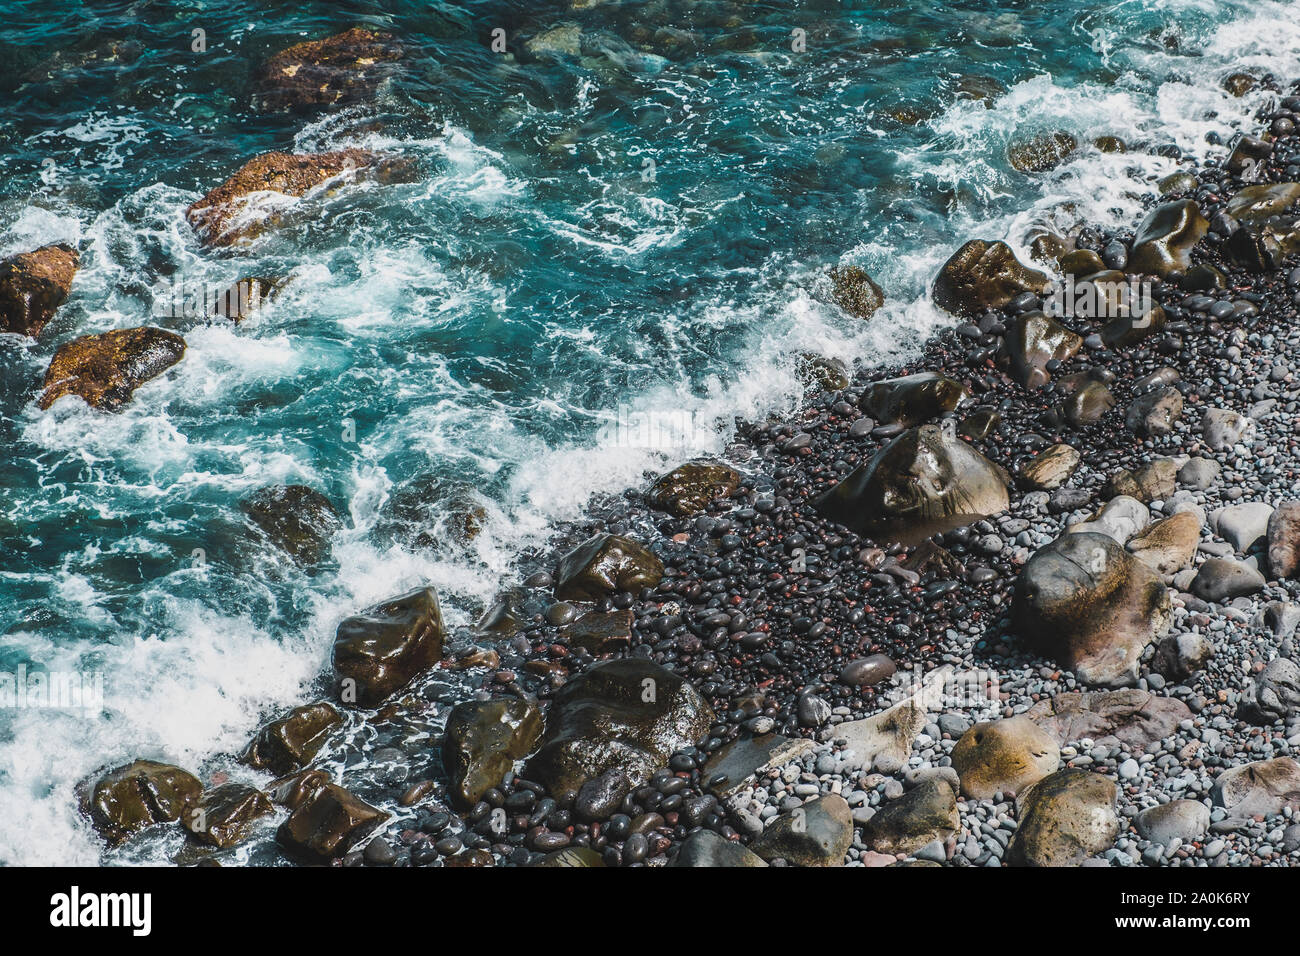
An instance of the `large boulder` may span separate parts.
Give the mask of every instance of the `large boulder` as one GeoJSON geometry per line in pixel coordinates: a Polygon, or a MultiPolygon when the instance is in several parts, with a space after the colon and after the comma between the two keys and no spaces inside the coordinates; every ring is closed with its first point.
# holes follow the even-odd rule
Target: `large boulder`
{"type": "Polygon", "coordinates": [[[1292,757],[1277,757],[1272,759],[1258,761],[1224,770],[1217,778],[1211,792],[1214,804],[1227,810],[1232,817],[1247,817],[1279,814],[1289,806],[1293,811],[1300,810],[1300,765],[1292,757]]]}
{"type": "Polygon", "coordinates": [[[282,777],[304,768],[318,752],[332,730],[342,723],[342,715],[331,705],[323,701],[297,708],[284,717],[268,723],[258,731],[241,758],[250,766],[282,777]]]}
{"type": "Polygon", "coordinates": [[[1050,288],[1050,279],[1047,274],[1022,264],[1004,241],[971,240],[961,247],[943,266],[933,285],[932,296],[936,306],[958,315],[974,315],[987,309],[1001,309],[1025,291],[1044,295],[1050,288]]]}
{"type": "Polygon", "coordinates": [[[542,733],[542,717],[535,703],[519,699],[469,700],[456,705],[448,718],[441,749],[443,765],[449,777],[449,794],[460,807],[468,809],[478,802],[486,791],[499,785],[505,772],[531,751],[542,733]]]}
{"type": "Polygon", "coordinates": [[[941,373],[925,372],[874,382],[866,387],[859,402],[863,411],[879,423],[912,426],[929,420],[945,412],[954,410],[969,394],[961,383],[941,373]]]}
{"type": "Polygon", "coordinates": [[[617,591],[633,592],[657,585],[663,576],[663,565],[660,559],[644,545],[627,537],[603,533],[594,536],[565,555],[559,561],[555,575],[555,596],[561,600],[595,601],[617,591]]]}
{"type": "Polygon", "coordinates": [[[901,796],[882,805],[863,827],[863,842],[869,849],[886,854],[909,854],[934,841],[944,842],[962,827],[956,803],[957,795],[950,781],[937,777],[929,777],[901,796]]]}
{"type": "Polygon", "coordinates": [[[610,770],[620,770],[635,785],[643,784],[676,750],[694,744],[706,735],[715,717],[710,706],[694,687],[668,670],[641,658],[627,658],[597,664],[556,691],[546,716],[546,728],[539,748],[527,765],[527,776],[543,783],[554,793],[579,790],[585,782],[610,770]]]}
{"type": "Polygon", "coordinates": [[[206,793],[187,810],[182,821],[185,828],[197,842],[221,849],[232,847],[246,839],[255,821],[274,812],[271,802],[264,793],[246,785],[231,782],[206,793]]]}
{"type": "Polygon", "coordinates": [[[386,181],[402,178],[407,168],[405,163],[364,150],[348,149],[314,154],[264,153],[249,161],[224,182],[187,208],[186,217],[205,245],[220,247],[251,241],[277,219],[288,198],[301,197],[333,180],[359,175],[386,181]]]}
{"type": "Polygon", "coordinates": [[[1019,793],[1027,787],[1057,770],[1059,763],[1059,744],[1045,731],[1023,715],[997,720],[977,723],[961,736],[951,753],[952,765],[958,774],[963,795],[980,800],[989,800],[997,793],[1019,793]]]}
{"type": "Polygon", "coordinates": [[[199,800],[203,787],[196,777],[176,766],[147,760],[137,760],[107,772],[82,794],[82,808],[98,831],[113,843],[121,842],[135,832],[155,824],[176,822],[199,800]]]}
{"type": "Polygon", "coordinates": [[[389,818],[389,814],[368,804],[341,786],[330,783],[319,788],[295,809],[277,830],[277,842],[291,858],[305,863],[324,864],[344,855],[389,818]]]}
{"type": "Polygon", "coordinates": [[[377,605],[343,621],[338,628],[333,648],[333,665],[342,703],[373,708],[441,659],[445,630],[436,594],[433,588],[417,589],[377,605]]]}
{"type": "Polygon", "coordinates": [[[319,492],[305,485],[276,485],[260,488],[241,503],[241,508],[250,521],[265,534],[272,544],[284,551],[300,566],[308,568],[318,564],[328,556],[333,535],[342,527],[342,522],[329,499],[319,492]]]}
{"type": "Polygon", "coordinates": [[[1090,739],[1100,746],[1123,747],[1132,751],[1152,750],[1163,739],[1175,733],[1181,721],[1192,717],[1190,709],[1179,699],[1157,696],[1136,687],[1110,691],[1062,693],[1034,704],[1023,716],[1036,723],[1060,745],[1090,739]]]}
{"type": "Polygon", "coordinates": [[[704,510],[715,499],[726,497],[739,486],[740,476],[735,470],[721,463],[703,461],[686,463],[661,476],[648,491],[647,499],[652,506],[680,517],[688,516],[704,510]]]}
{"type": "Polygon", "coordinates": [[[1135,828],[1141,837],[1154,843],[1166,846],[1176,839],[1181,842],[1188,843],[1201,840],[1208,831],[1211,821],[1211,811],[1206,805],[1198,801],[1183,799],[1155,806],[1142,811],[1134,819],[1135,828]]]}
{"type": "Polygon", "coordinates": [[[1170,595],[1157,575],[1130,555],[1110,536],[1086,532],[1061,536],[1035,553],[1024,566],[1014,588],[1013,619],[1017,632],[1074,671],[1082,682],[1110,687],[1135,683],[1143,650],[1167,630],[1171,622],[1170,595]]]}
{"type": "Polygon", "coordinates": [[[67,299],[79,260],[77,250],[65,244],[53,244],[7,258],[0,262],[0,331],[36,338],[58,308],[67,299]]]}
{"type": "Polygon", "coordinates": [[[274,55],[262,66],[255,77],[256,99],[262,110],[277,111],[353,102],[372,93],[381,81],[392,72],[394,62],[401,58],[403,51],[392,35],[358,28],[354,28],[324,39],[297,43],[274,55]]]}
{"type": "Polygon", "coordinates": [[[859,532],[905,542],[919,541],[940,532],[967,525],[1008,509],[1007,474],[950,431],[934,424],[909,429],[886,444],[870,461],[854,470],[816,502],[818,512],[859,532]]]}
{"type": "Polygon", "coordinates": [[[1173,272],[1185,272],[1191,265],[1190,252],[1208,231],[1209,223],[1201,214],[1196,202],[1191,199],[1164,203],[1151,210],[1139,225],[1132,244],[1132,252],[1128,263],[1130,272],[1166,277],[1173,272]]]}
{"type": "Polygon", "coordinates": [[[1300,711],[1300,665],[1287,658],[1274,658],[1255,677],[1244,694],[1239,710],[1240,717],[1265,726],[1283,720],[1300,711]]]}
{"type": "Polygon", "coordinates": [[[1112,847],[1119,833],[1120,823],[1115,808],[1117,789],[1115,783],[1100,774],[1076,769],[1066,769],[1054,773],[1030,787],[1020,801],[1017,830],[1008,847],[1007,861],[1015,866],[1046,867],[1076,866],[1112,847]]]}
{"type": "Polygon", "coordinates": [[[850,809],[844,798],[837,794],[828,794],[773,819],[760,836],[750,844],[750,850],[764,860],[783,859],[794,865],[804,867],[842,866],[853,839],[854,825],[850,809]]]}
{"type": "Polygon", "coordinates": [[[1023,386],[1033,389],[1041,387],[1049,381],[1050,375],[1046,368],[1048,362],[1064,363],[1077,354],[1083,343],[1082,337],[1068,329],[1055,319],[1040,310],[1033,310],[1022,315],[1015,321],[1005,340],[1009,357],[1012,377],[1023,386]]]}
{"type": "Polygon", "coordinates": [[[52,358],[44,379],[44,387],[38,402],[39,408],[46,409],[63,396],[74,395],[80,397],[91,407],[105,411],[118,411],[128,403],[137,387],[167,370],[182,358],[186,347],[184,339],[175,333],[152,327],[138,327],[82,336],[61,345],[52,358]]]}

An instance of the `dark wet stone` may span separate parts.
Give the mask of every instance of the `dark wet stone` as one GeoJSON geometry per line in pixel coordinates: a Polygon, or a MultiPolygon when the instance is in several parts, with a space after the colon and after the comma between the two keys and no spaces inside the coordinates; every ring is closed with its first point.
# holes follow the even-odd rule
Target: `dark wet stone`
{"type": "Polygon", "coordinates": [[[872,279],[864,269],[856,266],[841,266],[830,269],[829,273],[832,289],[832,301],[847,313],[861,319],[868,319],[883,305],[885,298],[883,291],[872,279]]]}
{"type": "Polygon", "coordinates": [[[878,422],[909,426],[919,424],[957,407],[969,395],[961,383],[940,373],[926,372],[872,383],[864,391],[859,404],[863,411],[878,422]]]}
{"type": "Polygon", "coordinates": [[[631,610],[593,611],[587,612],[560,631],[560,638],[571,648],[581,648],[597,656],[608,654],[627,649],[631,642],[633,616],[631,610]]]}
{"type": "Polygon", "coordinates": [[[260,729],[241,758],[246,763],[256,769],[268,771],[279,776],[291,774],[308,764],[320,749],[331,730],[342,722],[342,717],[336,709],[328,703],[321,702],[300,707],[284,717],[269,723],[260,729]]]}
{"type": "Polygon", "coordinates": [[[295,809],[277,831],[277,842],[292,859],[307,863],[326,863],[345,854],[389,818],[389,814],[369,805],[341,786],[330,783],[317,790],[295,809]]]}
{"type": "Polygon", "coordinates": [[[1076,355],[1083,343],[1082,338],[1040,310],[1034,310],[1021,316],[1007,336],[1006,343],[1013,377],[1026,388],[1039,388],[1051,378],[1046,368],[1049,362],[1063,363],[1076,355]]]}
{"type": "Polygon", "coordinates": [[[1007,156],[1012,167],[1021,172],[1034,173],[1050,171],[1058,166],[1074,153],[1078,146],[1077,139],[1068,133],[1058,131],[1033,136],[1015,141],[1008,147],[1007,156]]]}
{"type": "Polygon", "coordinates": [[[644,545],[626,537],[605,533],[595,535],[561,558],[555,574],[555,596],[561,600],[594,601],[616,591],[634,592],[658,584],[663,574],[663,565],[659,558],[644,545]]]}
{"type": "Polygon", "coordinates": [[[763,859],[737,841],[728,840],[709,830],[699,830],[688,837],[681,846],[676,856],[669,865],[677,868],[696,867],[719,868],[765,867],[769,865],[763,859]]]}
{"type": "Polygon", "coordinates": [[[441,747],[443,766],[449,777],[448,794],[458,805],[467,809],[478,803],[489,789],[500,784],[504,774],[513,767],[514,762],[530,753],[542,732],[541,712],[533,702],[513,699],[471,700],[457,704],[449,715],[441,747]]]}
{"type": "Polygon", "coordinates": [[[597,664],[557,690],[549,707],[541,747],[527,765],[528,776],[543,783],[554,793],[579,789],[583,783],[611,769],[619,769],[639,786],[675,752],[700,740],[713,722],[714,713],[702,696],[682,678],[649,661],[635,657],[597,664]]]}
{"type": "Polygon", "coordinates": [[[396,691],[406,686],[411,679],[441,659],[445,630],[436,595],[432,588],[420,588],[377,605],[343,621],[339,626],[333,647],[333,665],[341,702],[365,707],[375,707],[396,691]]]}
{"type": "Polygon", "coordinates": [[[839,675],[839,681],[850,686],[872,686],[889,679],[896,671],[896,664],[885,654],[875,654],[864,658],[856,659],[844,666],[839,675]]]}
{"type": "Polygon", "coordinates": [[[147,760],[137,760],[132,763],[108,771],[83,793],[82,808],[98,831],[113,843],[119,842],[137,831],[156,824],[176,822],[201,797],[202,785],[193,775],[175,766],[147,760]]]}
{"type": "Polygon", "coordinates": [[[933,301],[941,308],[958,315],[975,315],[985,310],[1002,308],[1018,295],[1027,291],[1043,294],[1050,288],[1050,279],[1045,273],[1028,267],[1018,261],[1010,247],[1002,241],[990,243],[983,240],[972,240],[960,248],[942,268],[933,286],[933,301]]]}
{"type": "Polygon", "coordinates": [[[332,537],[342,526],[342,522],[329,499],[319,492],[305,485],[277,485],[259,489],[241,503],[242,510],[275,546],[286,552],[300,566],[309,567],[319,564],[329,555],[332,537]]]}
{"type": "Polygon", "coordinates": [[[1129,267],[1132,272],[1149,274],[1164,277],[1173,272],[1185,272],[1191,265],[1190,252],[1208,231],[1209,223],[1201,214],[1196,202],[1190,199],[1161,204],[1153,209],[1140,223],[1133,241],[1129,267]]]}
{"type": "Polygon", "coordinates": [[[394,62],[401,58],[402,50],[392,35],[359,28],[354,28],[328,38],[297,43],[274,55],[258,70],[255,79],[255,97],[260,108],[269,112],[348,103],[372,94],[380,82],[392,72],[394,62]]]}
{"type": "Polygon", "coordinates": [[[647,500],[654,507],[680,517],[691,515],[704,510],[715,499],[726,497],[739,485],[740,476],[734,469],[718,462],[701,461],[684,464],[662,476],[656,481],[647,494],[647,500]]]}
{"type": "Polygon", "coordinates": [[[1006,475],[969,445],[935,425],[924,425],[907,431],[890,442],[866,464],[859,467],[817,501],[818,512],[861,533],[880,534],[901,541],[916,541],[940,532],[968,524],[1005,510],[1009,505],[1006,475]]]}
{"type": "Polygon", "coordinates": [[[271,802],[264,793],[246,785],[231,782],[206,793],[184,813],[182,823],[193,838],[200,843],[223,849],[237,845],[247,839],[255,821],[274,812],[271,802]]]}

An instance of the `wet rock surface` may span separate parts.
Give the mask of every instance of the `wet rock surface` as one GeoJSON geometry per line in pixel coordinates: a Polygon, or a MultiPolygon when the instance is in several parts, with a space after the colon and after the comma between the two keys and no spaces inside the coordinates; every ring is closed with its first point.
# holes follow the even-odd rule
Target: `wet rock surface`
{"type": "Polygon", "coordinates": [[[79,262],[79,253],[69,245],[55,244],[9,257],[0,262],[0,332],[7,332],[36,338],[68,296],[79,262]]]}
{"type": "Polygon", "coordinates": [[[165,330],[147,326],[82,336],[60,346],[50,361],[37,406],[46,410],[59,399],[70,395],[79,397],[93,408],[111,412],[120,410],[128,403],[139,386],[161,374],[181,360],[186,348],[183,337],[165,330]]]}

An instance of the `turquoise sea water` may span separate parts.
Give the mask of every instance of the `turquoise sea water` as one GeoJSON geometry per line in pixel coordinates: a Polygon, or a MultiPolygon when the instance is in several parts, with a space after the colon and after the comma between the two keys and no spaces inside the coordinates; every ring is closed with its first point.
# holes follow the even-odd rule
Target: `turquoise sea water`
{"type": "Polygon", "coordinates": [[[102,850],[73,812],[72,785],[96,767],[145,755],[199,768],[211,755],[240,748],[261,718],[303,697],[326,662],[334,627],[345,614],[417,583],[434,583],[453,624],[471,623],[526,549],[598,491],[619,491],[652,470],[725,444],[727,422],[791,405],[798,392],[792,357],[806,349],[873,365],[904,356],[947,319],[928,304],[925,284],[955,247],[975,235],[1020,243],[1034,221],[1128,223],[1176,162],[1148,151],[1172,143],[1189,156],[1214,156],[1266,94],[1232,98],[1218,84],[1233,70],[1300,74],[1300,5],[1277,2],[841,3],[628,1],[569,11],[565,3],[70,2],[6,0],[0,25],[0,257],[59,240],[77,244],[83,257],[70,299],[37,342],[0,336],[0,668],[85,673],[103,681],[103,713],[0,708],[0,862],[95,862],[102,850]],[[411,184],[361,186],[299,203],[286,224],[237,254],[201,249],[183,217],[184,208],[262,150],[312,151],[353,145],[404,154],[421,172],[411,184]],[[252,106],[251,74],[272,52],[357,25],[392,32],[408,49],[399,72],[364,106],[308,115],[264,115],[252,106]],[[76,334],[144,324],[178,328],[189,343],[185,360],[113,416],[68,399],[41,413],[33,402],[52,350],[76,334]],[[278,482],[308,483],[329,495],[345,519],[328,568],[304,574],[250,538],[237,502],[256,488],[278,482]],[[218,287],[246,274],[291,276],[283,296],[240,327],[195,324],[157,315],[156,291],[173,281],[218,287]],[[866,325],[819,303],[815,277],[836,262],[863,264],[884,288],[890,304],[866,325]],[[585,34],[582,58],[524,64],[491,49],[494,28],[516,41],[570,20],[585,34]],[[1017,174],[1005,154],[1016,138],[1062,129],[1084,144],[1068,164],[1046,175],[1017,174]],[[467,546],[454,543],[440,523],[468,500],[484,510],[483,532],[467,546]],[[433,545],[396,532],[391,517],[402,500],[426,506],[433,545]],[[1088,144],[1099,135],[1125,139],[1131,152],[1105,155],[1088,144]]]}

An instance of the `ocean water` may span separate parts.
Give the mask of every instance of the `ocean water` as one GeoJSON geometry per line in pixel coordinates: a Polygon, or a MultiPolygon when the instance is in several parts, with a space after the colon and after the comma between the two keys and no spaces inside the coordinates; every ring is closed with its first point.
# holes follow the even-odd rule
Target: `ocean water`
{"type": "Polygon", "coordinates": [[[149,756],[197,769],[242,746],[261,721],[311,694],[342,616],[417,583],[435,585],[451,624],[469,625],[556,520],[575,515],[593,492],[616,492],[693,455],[722,449],[735,418],[792,408],[799,398],[794,356],[807,350],[870,366],[899,361],[952,319],[931,307],[925,288],[941,263],[967,238],[1003,238],[1020,248],[1034,222],[1130,224],[1176,161],[1150,151],[1170,143],[1195,159],[1217,155],[1268,94],[1228,95],[1219,82],[1236,69],[1293,77],[1300,61],[1297,3],[1161,0],[963,3],[623,0],[571,11],[561,2],[265,2],[6,0],[0,25],[0,158],[0,257],[59,240],[83,250],[71,297],[37,342],[0,336],[0,670],[86,674],[104,695],[93,711],[0,707],[0,863],[118,863],[75,813],[74,784],[101,766],[149,756]],[[183,210],[259,151],[344,148],[387,150],[414,159],[421,175],[406,185],[364,185],[294,202],[284,225],[238,253],[200,249],[183,210]],[[408,49],[400,71],[363,105],[312,115],[265,115],[252,107],[252,71],[274,51],[357,25],[392,32],[408,49]],[[144,324],[180,329],[189,345],[184,360],[114,415],[65,399],[43,413],[33,403],[53,349],[75,335],[144,324]],[[310,575],[255,543],[238,508],[241,497],[274,482],[308,483],[328,495],[345,519],[329,565],[310,575]],[[157,291],[174,281],[219,287],[247,274],[290,277],[282,295],[241,325],[195,323],[158,315],[157,291]],[[867,324],[821,304],[817,276],[836,262],[864,265],[885,290],[889,303],[867,324]],[[590,55],[563,62],[520,63],[491,50],[492,30],[526,36],[567,20],[582,25],[590,55]],[[1016,173],[1005,153],[1017,138],[1061,129],[1084,145],[1068,163],[1045,175],[1016,173]],[[394,508],[415,497],[430,508],[426,540],[393,533],[394,508]],[[468,500],[484,510],[481,534],[458,545],[442,523],[468,500]],[[1107,154],[1088,145],[1098,136],[1119,136],[1131,151],[1107,154]],[[988,102],[958,95],[972,85],[998,91],[988,102]],[[192,50],[193,29],[204,30],[206,51],[192,50]]]}

